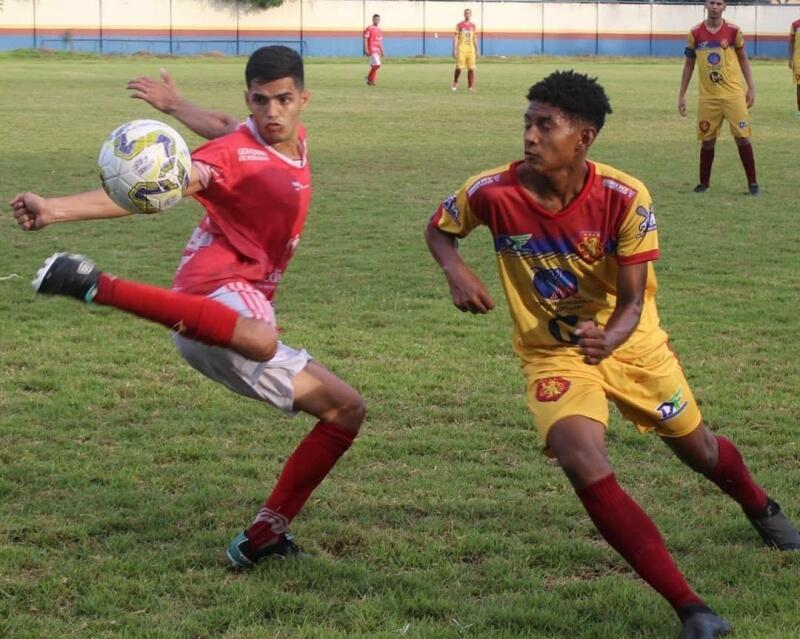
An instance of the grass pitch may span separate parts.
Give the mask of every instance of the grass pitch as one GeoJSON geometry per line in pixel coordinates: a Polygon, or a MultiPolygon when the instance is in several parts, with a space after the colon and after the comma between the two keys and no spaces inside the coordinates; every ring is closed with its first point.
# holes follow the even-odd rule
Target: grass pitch
{"type": "MultiPolygon", "coordinates": [[[[316,556],[307,562],[270,564],[240,575],[227,571],[223,547],[252,518],[286,458],[312,423],[306,416],[291,420],[208,382],[178,359],[165,330],[105,308],[85,308],[66,300],[35,298],[27,283],[42,259],[57,249],[84,252],[113,273],[166,287],[201,209],[190,201],[161,216],[56,226],[28,235],[17,230],[7,210],[0,220],[0,278],[0,299],[0,637],[200,637],[296,639],[377,637],[450,638],[666,638],[678,636],[678,624],[670,610],[597,535],[560,470],[544,461],[527,411],[487,232],[477,232],[461,245],[466,257],[490,286],[499,308],[486,318],[462,315],[450,305],[444,281],[424,247],[421,230],[439,201],[474,173],[519,158],[526,87],[555,68],[574,68],[599,76],[615,108],[591,155],[642,178],[655,198],[663,256],[658,265],[661,318],[674,339],[709,424],[738,443],[755,474],[794,519],[800,521],[797,305],[800,223],[796,202],[798,133],[792,80],[783,62],[756,62],[755,150],[763,196],[749,199],[733,142],[725,131],[719,143],[710,192],[696,197],[697,151],[693,114],[682,120],[676,110],[681,61],[542,59],[480,62],[477,94],[450,93],[451,63],[387,59],[375,89],[364,86],[365,62],[309,60],[307,73],[312,99],[306,114],[316,191],[305,236],[277,298],[286,342],[306,349],[365,394],[370,412],[361,437],[292,525],[300,544],[316,556]]],[[[243,59],[169,60],[6,56],[0,57],[0,198],[28,189],[54,195],[96,187],[96,154],[105,135],[121,122],[155,113],[124,95],[125,80],[167,66],[188,98],[243,116],[243,59]]],[[[621,481],[653,517],[691,584],[736,627],[737,638],[784,639],[800,635],[796,593],[800,558],[765,550],[733,502],[676,462],[655,437],[641,436],[615,416],[609,429],[610,451],[621,481]]]]}

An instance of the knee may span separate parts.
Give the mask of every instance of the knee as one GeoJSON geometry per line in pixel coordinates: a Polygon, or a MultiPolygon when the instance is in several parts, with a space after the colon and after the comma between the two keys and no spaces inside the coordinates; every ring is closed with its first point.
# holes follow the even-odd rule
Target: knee
{"type": "Polygon", "coordinates": [[[365,400],[356,392],[342,400],[336,408],[332,412],[331,421],[336,424],[354,432],[358,433],[366,417],[366,405],[365,400]]]}
{"type": "Polygon", "coordinates": [[[577,448],[561,451],[556,451],[558,462],[574,487],[578,489],[588,486],[603,478],[613,471],[607,457],[604,452],[591,448],[577,448]]]}

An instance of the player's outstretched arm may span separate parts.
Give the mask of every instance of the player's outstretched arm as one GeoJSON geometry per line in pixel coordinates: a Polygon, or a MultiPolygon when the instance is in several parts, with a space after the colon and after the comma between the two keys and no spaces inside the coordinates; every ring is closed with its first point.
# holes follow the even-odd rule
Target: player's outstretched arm
{"type": "Polygon", "coordinates": [[[53,223],[84,220],[116,218],[129,215],[129,212],[117,206],[108,196],[102,188],[74,195],[51,198],[45,198],[31,192],[17,194],[10,202],[14,218],[22,230],[28,231],[41,229],[53,223]]]}
{"type": "Polygon", "coordinates": [[[472,271],[462,259],[457,249],[456,241],[454,237],[429,224],[426,229],[425,236],[428,247],[432,255],[441,268],[447,280],[454,305],[461,311],[466,312],[485,314],[494,308],[495,304],[484,284],[472,271]]]}
{"type": "Polygon", "coordinates": [[[239,123],[238,119],[226,113],[205,109],[185,99],[179,92],[171,76],[164,68],[160,70],[161,81],[145,76],[140,76],[128,82],[126,88],[131,91],[130,98],[143,100],[158,110],[175,118],[197,134],[207,139],[211,139],[222,136],[235,130],[239,123]]]}
{"type": "Polygon", "coordinates": [[[639,323],[644,302],[648,268],[648,262],[619,266],[617,281],[617,300],[616,305],[604,329],[597,326],[593,321],[580,322],[575,333],[578,338],[578,348],[584,356],[584,362],[594,366],[607,357],[617,348],[626,342],[639,323]]]}

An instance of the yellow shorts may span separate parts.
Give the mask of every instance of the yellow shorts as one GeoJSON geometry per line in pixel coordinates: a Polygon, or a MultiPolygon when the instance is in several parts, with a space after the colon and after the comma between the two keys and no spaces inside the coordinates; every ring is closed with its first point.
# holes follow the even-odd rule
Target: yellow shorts
{"type": "Polygon", "coordinates": [[[730,98],[700,98],[698,105],[697,128],[697,139],[705,141],[717,139],[724,118],[728,121],[732,136],[739,138],[751,138],[751,121],[744,95],[730,98]]]}
{"type": "Polygon", "coordinates": [[[476,65],[476,58],[475,51],[471,49],[458,49],[456,68],[462,69],[465,67],[469,70],[473,70],[476,65]]]}
{"type": "Polygon", "coordinates": [[[550,428],[561,419],[571,416],[584,416],[608,426],[608,398],[615,403],[624,417],[632,421],[641,433],[653,429],[662,437],[679,437],[687,435],[700,425],[702,417],[677,356],[670,348],[668,342],[664,342],[650,351],[631,359],[624,359],[614,354],[595,366],[585,364],[576,348],[561,348],[523,363],[523,370],[526,380],[526,399],[539,433],[545,443],[550,428]]]}

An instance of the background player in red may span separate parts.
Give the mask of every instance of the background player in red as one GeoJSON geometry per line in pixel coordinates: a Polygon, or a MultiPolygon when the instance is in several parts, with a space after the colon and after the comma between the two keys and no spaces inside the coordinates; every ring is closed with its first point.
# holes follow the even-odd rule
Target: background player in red
{"type": "MultiPolygon", "coordinates": [[[[139,96],[171,112],[195,130],[220,136],[194,151],[191,181],[186,194],[194,196],[207,211],[185,248],[171,291],[121,279],[101,272],[82,256],[56,254],[46,261],[33,283],[39,293],[66,295],[123,310],[175,329],[174,341],[182,356],[201,373],[242,395],[268,403],[288,413],[306,412],[319,421],[288,459],[276,485],[249,527],[231,541],[226,552],[233,567],[251,566],[265,556],[292,556],[298,551],[286,529],[310,495],[352,443],[365,417],[365,407],[361,395],[306,353],[278,342],[272,299],[300,238],[311,195],[310,172],[306,153],[305,134],[300,118],[310,96],[304,88],[303,61],[295,51],[280,45],[258,49],[247,61],[245,101],[252,115],[239,126],[232,117],[199,108],[179,96],[167,74],[163,83],[136,79],[128,86],[139,96]]],[[[129,214],[112,203],[102,189],[48,200],[30,192],[17,195],[11,203],[16,220],[23,230],[37,230],[57,222],[118,217],[129,214]]]]}
{"type": "Polygon", "coordinates": [[[365,29],[363,34],[364,42],[364,55],[368,56],[370,60],[370,70],[366,80],[367,85],[375,87],[378,71],[381,65],[381,59],[384,55],[382,43],[383,38],[381,29],[379,28],[380,18],[379,14],[372,15],[372,24],[365,29]]]}
{"type": "Polygon", "coordinates": [[[754,156],[750,139],[752,134],[749,108],[753,106],[755,98],[754,84],[741,30],[736,26],[723,20],[722,15],[726,7],[724,0],[705,0],[707,15],[705,20],[689,31],[685,53],[685,61],[679,89],[678,108],[680,115],[686,117],[686,104],[685,95],[696,64],[698,68],[699,82],[699,93],[697,123],[697,137],[701,141],[699,182],[694,189],[694,193],[703,193],[709,188],[711,169],[715,153],[715,145],[723,120],[728,120],[746,176],[749,195],[759,195],[754,156]],[[742,75],[747,84],[746,90],[742,82],[742,75]]]}
{"type": "Polygon", "coordinates": [[[648,189],[638,180],[607,165],[586,161],[588,152],[611,109],[606,94],[594,79],[571,71],[554,73],[530,88],[524,120],[524,160],[476,174],[442,203],[427,225],[426,238],[430,250],[445,275],[454,305],[462,311],[485,314],[495,307],[487,288],[460,256],[456,242],[480,225],[490,228],[498,269],[514,324],[513,342],[526,376],[528,405],[548,453],[555,456],[599,532],[639,575],[673,606],[683,625],[683,639],[704,639],[726,635],[730,629],[687,584],[652,520],[618,484],[607,454],[605,439],[609,398],[642,430],[654,429],[684,463],[705,476],[738,502],[766,543],[787,550],[800,550],[800,534],[751,476],[734,443],[707,430],[677,359],[660,324],[655,303],[656,283],[652,263],[659,255],[655,221],[648,189]]]}
{"type": "Polygon", "coordinates": [[[793,73],[794,80],[796,85],[796,96],[797,110],[796,115],[800,117],[800,47],[797,46],[798,42],[800,27],[800,19],[793,21],[790,29],[789,40],[789,55],[788,64],[793,73]]]}

